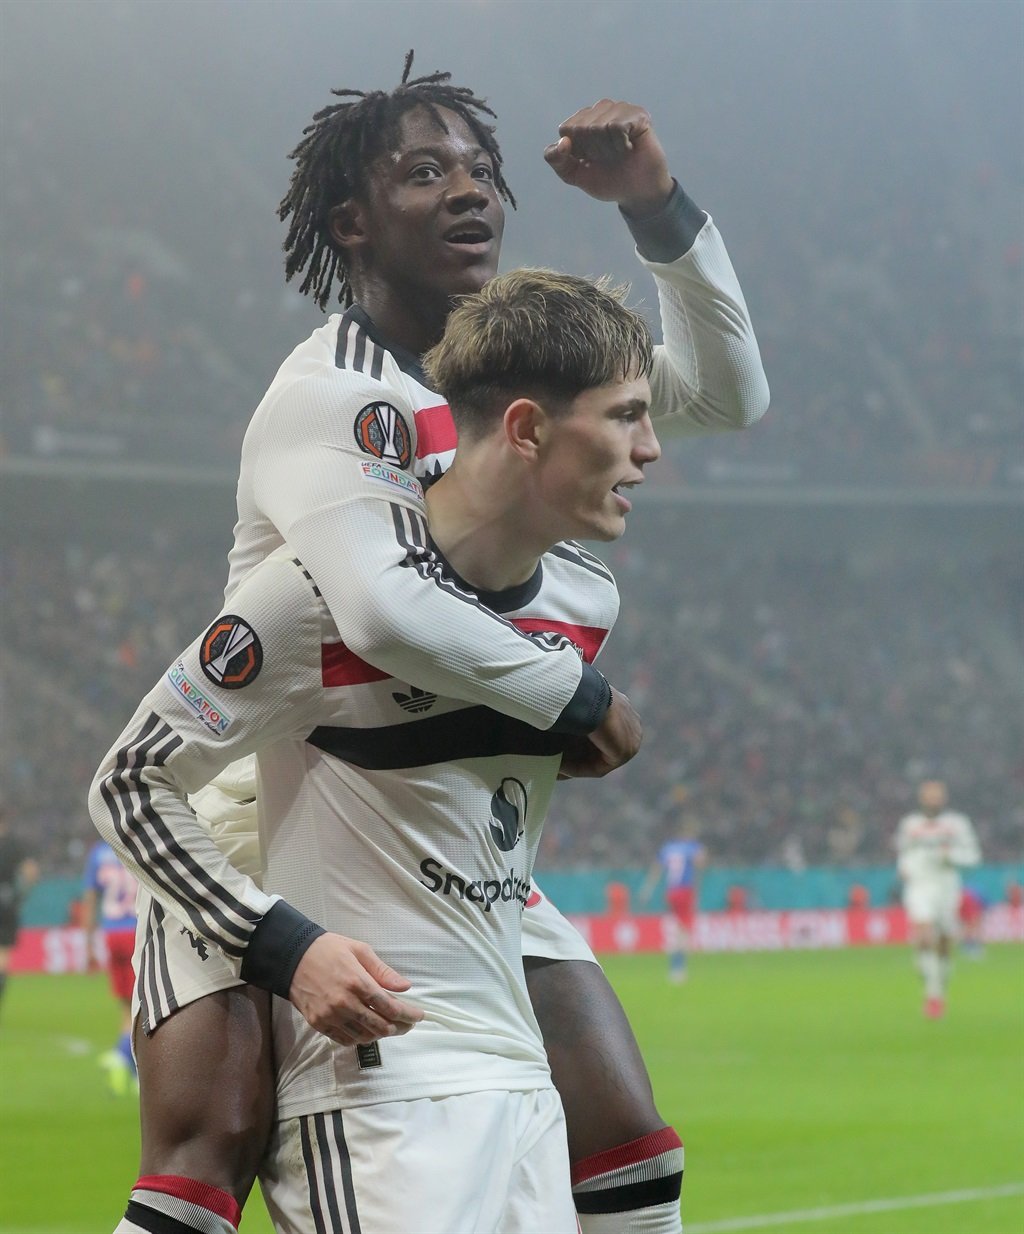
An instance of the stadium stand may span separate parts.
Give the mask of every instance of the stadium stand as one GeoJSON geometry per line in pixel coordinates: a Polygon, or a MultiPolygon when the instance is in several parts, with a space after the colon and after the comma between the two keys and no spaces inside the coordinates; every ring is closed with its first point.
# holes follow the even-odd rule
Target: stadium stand
{"type": "MultiPolygon", "coordinates": [[[[891,832],[919,777],[939,767],[975,820],[987,860],[1015,860],[1024,823],[1024,729],[1019,701],[1024,659],[1013,629],[1021,566],[1010,556],[938,548],[938,558],[846,540],[798,542],[783,528],[766,544],[764,514],[745,544],[728,533],[700,533],[717,512],[703,505],[686,509],[649,507],[637,511],[627,537],[609,554],[624,596],[622,617],[603,666],[645,716],[646,746],[637,761],[605,781],[568,786],[551,812],[541,857],[544,868],[645,865],[654,845],[692,814],[718,862],[784,864],[796,837],[807,863],[845,865],[888,860],[891,832]],[[685,541],[692,522],[692,542],[667,554],[664,545],[685,541]]],[[[223,526],[212,536],[200,511],[180,532],[134,530],[100,551],[85,514],[54,550],[50,528],[5,547],[1,560],[7,632],[0,657],[4,720],[0,773],[12,811],[40,842],[49,872],[75,870],[90,832],[82,795],[99,757],[154,678],[216,611],[223,577],[223,526]],[[180,603],[161,606],[169,584],[180,603]]]]}
{"type": "MultiPolygon", "coordinates": [[[[612,554],[626,601],[607,667],[645,714],[649,739],[642,759],[602,785],[575,785],[549,821],[544,865],[647,863],[652,844],[689,810],[720,861],[888,861],[888,836],[922,770],[939,768],[979,827],[987,859],[1015,856],[1022,822],[1020,568],[1004,545],[1024,490],[1020,445],[1024,280],[1018,156],[987,140],[992,119],[961,90],[941,141],[905,156],[923,115],[932,131],[939,99],[907,89],[881,123],[850,127],[837,154],[834,120],[808,113],[804,93],[776,94],[764,149],[740,74],[734,88],[689,82],[683,165],[699,198],[708,183],[752,308],[772,390],[772,409],[754,432],[667,444],[624,542],[612,554]],[[916,539],[894,549],[881,529],[863,543],[850,528],[865,518],[918,527],[916,539]],[[722,130],[745,133],[742,157],[717,137],[722,130]],[[784,141],[788,106],[799,140],[784,141]],[[958,510],[975,528],[957,538],[958,510]],[[854,174],[869,163],[887,176],[854,174]]],[[[316,318],[294,291],[282,289],[274,206],[287,174],[288,117],[268,140],[264,124],[209,126],[168,77],[149,92],[130,54],[132,25],[109,35],[126,75],[95,83],[76,104],[105,141],[83,142],[60,91],[35,91],[32,63],[10,59],[8,116],[0,149],[0,478],[0,582],[4,598],[0,661],[0,787],[23,826],[39,838],[50,873],[76,869],[90,833],[82,797],[96,761],[157,672],[215,609],[223,582],[240,436],[276,365],[316,318]],[[168,611],[156,599],[170,578],[179,599],[168,611]]],[[[557,227],[523,209],[505,243],[509,261],[546,261],[585,273],[637,278],[618,220],[557,227]]],[[[534,94],[501,120],[512,151],[521,110],[538,129],[560,111],[561,48],[539,48],[534,94]]],[[[943,56],[944,41],[906,8],[883,51],[908,70],[924,55],[943,56]]],[[[618,9],[578,32],[580,61],[603,55],[618,9]]],[[[722,49],[709,32],[706,56],[693,56],[713,76],[722,49]]],[[[651,107],[677,83],[651,76],[651,107]]],[[[73,45],[56,68],[78,81],[73,45]]]]}

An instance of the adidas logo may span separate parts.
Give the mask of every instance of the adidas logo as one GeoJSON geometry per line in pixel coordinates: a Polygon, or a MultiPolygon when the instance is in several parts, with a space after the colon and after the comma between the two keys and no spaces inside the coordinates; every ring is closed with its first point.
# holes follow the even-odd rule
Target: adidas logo
{"type": "Polygon", "coordinates": [[[429,710],[437,700],[437,695],[411,686],[409,694],[394,692],[392,696],[397,703],[407,712],[415,714],[429,710]]]}

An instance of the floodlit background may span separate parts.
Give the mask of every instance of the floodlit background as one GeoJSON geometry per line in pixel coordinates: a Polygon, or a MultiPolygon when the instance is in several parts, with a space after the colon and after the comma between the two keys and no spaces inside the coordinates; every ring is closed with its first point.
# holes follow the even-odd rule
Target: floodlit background
{"type": "MultiPolygon", "coordinates": [[[[679,181],[721,228],[751,309],[773,395],[767,419],[747,434],[667,444],[621,543],[607,552],[623,590],[623,617],[605,668],[643,712],[649,734],[643,755],[608,783],[569,786],[549,819],[540,866],[550,893],[575,912],[600,912],[609,878],[635,889],[658,843],[684,819],[695,821],[712,856],[704,907],[718,910],[737,885],[762,908],[840,907],[856,882],[882,907],[895,893],[890,837],[920,778],[939,774],[978,829],[986,863],[975,882],[993,905],[1024,878],[1024,650],[1020,641],[1024,299],[1024,8],[1014,0],[691,0],[687,1],[373,0],[1,0],[0,38],[0,798],[44,869],[25,921],[44,926],[64,917],[92,837],[83,795],[98,760],[165,663],[215,614],[224,580],[241,434],[279,362],[322,318],[284,282],[276,206],[291,174],[287,154],[332,87],[390,88],[413,47],[418,74],[442,68],[490,100],[518,209],[507,221],[503,266],[546,265],[633,281],[633,301],[656,313],[655,294],[615,210],[562,186],[540,157],[562,118],[605,95],[647,105],[679,181]]],[[[708,1114],[685,1084],[671,1112],[692,1146],[684,1212],[695,1222],[1017,1182],[1024,1177],[1021,1118],[1005,1114],[992,1151],[956,1169],[954,1131],[1024,1086],[1019,1057],[1008,1048],[1002,1069],[919,1109],[907,1136],[931,1145],[922,1174],[900,1180],[868,1166],[817,1184],[794,1175],[760,1198],[730,1191],[727,1171],[768,1173],[765,1137],[708,1114]]],[[[68,978],[42,999],[39,977],[11,981],[0,1022],[0,1121],[39,1120],[39,1152],[1,1158],[30,1173],[62,1118],[60,1094],[27,1093],[3,1113],[17,1024],[38,1043],[66,998],[105,998],[99,979],[68,978]]],[[[994,1002],[1022,976],[1015,949],[961,988],[975,1027],[935,1057],[935,1086],[996,1029],[1021,1029],[1021,1001],[994,1002]]],[[[83,1231],[111,1228],[134,1164],[131,1133],[114,1132],[103,1158],[124,1156],[116,1187],[55,1225],[53,1198],[33,1192],[13,1211],[21,1229],[83,1231]]],[[[1021,1220],[1016,1199],[986,1214],[966,1201],[927,1211],[929,1230],[1008,1230],[1021,1220]]],[[[656,1087],[700,1064],[706,1042],[694,1033],[650,1043],[656,1087]]],[[[707,958],[708,983],[691,982],[711,1033],[729,987],[724,961],[707,958]]],[[[871,1234],[919,1228],[863,1213],[820,1228],[871,1234]]],[[[901,1016],[917,1017],[915,976],[900,958],[901,1016]]],[[[64,1051],[62,1065],[83,1068],[76,1105],[90,1104],[91,1059],[64,1051]]],[[[106,1105],[98,1082],[90,1135],[125,1110],[106,1105]]],[[[885,1119],[878,1109],[849,1115],[869,1129],[885,1119]]],[[[754,1024],[738,1053],[758,1059],[754,1024]]],[[[782,1079],[777,1134],[788,1133],[782,1079]]],[[[686,1019],[684,998],[663,1013],[686,1019]]],[[[847,1095],[831,1108],[841,1128],[847,1095]]]]}

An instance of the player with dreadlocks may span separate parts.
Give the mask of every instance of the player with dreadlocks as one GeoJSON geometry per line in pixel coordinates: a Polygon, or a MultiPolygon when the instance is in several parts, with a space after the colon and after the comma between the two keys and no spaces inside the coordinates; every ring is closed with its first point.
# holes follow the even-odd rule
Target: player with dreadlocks
{"type": "Polygon", "coordinates": [[[502,174],[502,157],[492,127],[482,116],[496,118],[492,110],[468,88],[451,86],[449,73],[438,72],[409,81],[414,52],[407,53],[401,84],[393,92],[340,89],[330,92],[339,97],[361,101],[335,104],[317,112],[291,156],[297,163],[288,191],[279,206],[279,218],[291,221],[285,243],[287,280],[306,270],[300,289],[326,311],[337,281],[337,299],[347,308],[354,299],[344,258],[324,224],[337,204],[365,194],[369,168],[382,153],[396,149],[401,118],[409,111],[421,107],[443,132],[446,126],[439,108],[457,114],[474,136],[490,162],[493,183],[498,194],[515,208],[516,202],[502,174]]]}
{"type": "MultiPolygon", "coordinates": [[[[460,594],[440,574],[422,518],[422,482],[448,469],[456,437],[449,411],[423,374],[418,358],[440,338],[456,298],[478,290],[496,273],[508,190],[485,102],[440,73],[410,80],[411,54],[400,85],[390,92],[335,91],[341,101],[317,114],[293,153],[296,166],[279,214],[288,223],[286,270],[322,308],[336,295],[344,307],[287,358],[252,420],[243,449],[227,600],[255,565],[286,540],[318,584],[343,641],[325,650],[324,669],[342,683],[355,659],[411,685],[394,700],[426,704],[431,693],[464,698],[543,728],[590,737],[562,767],[573,774],[605,774],[636,752],[636,731],[630,706],[562,640],[529,639],[460,594]]],[[[121,1230],[230,1232],[251,1186],[273,1114],[266,989],[290,999],[311,1024],[334,1039],[370,1043],[410,1028],[407,1009],[394,995],[406,988],[387,965],[355,975],[326,935],[302,938],[278,903],[254,929],[290,962],[270,973],[244,956],[227,957],[189,934],[172,890],[145,909],[137,952],[143,1172],[121,1230]]],[[[758,419],[767,405],[767,388],[742,293],[716,228],[675,182],[645,110],[605,99],[566,120],[544,158],[565,182],[618,205],[636,240],[638,257],[657,279],[665,336],[651,373],[652,413],[688,432],[744,427],[758,419]]],[[[679,1230],[680,1140],[657,1114],[645,1068],[621,1007],[583,939],[538,895],[524,912],[524,953],[530,994],[567,1116],[576,1202],[586,1234],[679,1230]]],[[[241,869],[256,873],[253,769],[242,766],[193,800],[224,852],[241,869]]],[[[244,686],[256,663],[240,627],[211,645],[209,672],[244,686]]]]}

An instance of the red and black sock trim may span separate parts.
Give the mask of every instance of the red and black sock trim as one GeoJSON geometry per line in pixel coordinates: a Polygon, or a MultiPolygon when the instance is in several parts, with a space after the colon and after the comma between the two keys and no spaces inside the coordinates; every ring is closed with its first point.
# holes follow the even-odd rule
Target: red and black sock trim
{"type": "Polygon", "coordinates": [[[626,1212],[678,1201],[681,1194],[684,1158],[682,1141],[670,1126],[574,1163],[572,1167],[572,1181],[575,1206],[579,1214],[626,1212]]]}
{"type": "Polygon", "coordinates": [[[125,1215],[127,1219],[150,1234],[193,1234],[210,1228],[211,1215],[237,1228],[241,1218],[241,1207],[229,1193],[191,1178],[171,1175],[141,1176],[135,1184],[125,1215]]]}

